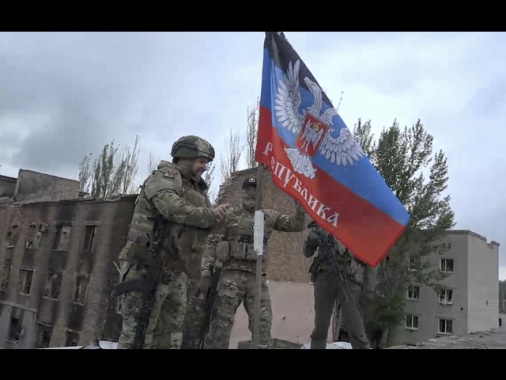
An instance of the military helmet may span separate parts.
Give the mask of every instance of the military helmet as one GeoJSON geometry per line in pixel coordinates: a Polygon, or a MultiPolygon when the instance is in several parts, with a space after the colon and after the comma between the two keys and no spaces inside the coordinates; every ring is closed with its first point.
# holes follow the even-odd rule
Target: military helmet
{"type": "Polygon", "coordinates": [[[215,156],[215,151],[213,147],[209,142],[204,139],[197,136],[191,135],[181,137],[175,142],[172,147],[171,154],[173,158],[187,158],[194,159],[192,158],[205,157],[210,161],[214,160],[215,156]]]}
{"type": "Polygon", "coordinates": [[[249,178],[247,178],[244,180],[242,185],[242,189],[246,189],[246,188],[251,186],[256,187],[257,187],[257,179],[253,177],[249,178]]]}

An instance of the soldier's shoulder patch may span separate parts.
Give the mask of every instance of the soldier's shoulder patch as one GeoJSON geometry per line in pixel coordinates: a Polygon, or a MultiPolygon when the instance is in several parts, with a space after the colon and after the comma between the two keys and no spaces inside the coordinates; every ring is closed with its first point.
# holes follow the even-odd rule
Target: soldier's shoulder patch
{"type": "Polygon", "coordinates": [[[163,174],[163,177],[170,178],[174,178],[178,173],[177,171],[170,168],[163,168],[159,170],[161,170],[163,174]]]}

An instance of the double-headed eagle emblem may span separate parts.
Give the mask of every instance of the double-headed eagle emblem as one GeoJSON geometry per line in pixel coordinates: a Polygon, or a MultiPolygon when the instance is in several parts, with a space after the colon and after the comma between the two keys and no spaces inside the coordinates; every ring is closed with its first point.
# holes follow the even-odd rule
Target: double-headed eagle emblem
{"type": "Polygon", "coordinates": [[[336,130],[332,126],[334,117],[338,115],[337,111],[332,107],[322,112],[323,103],[321,87],[309,78],[305,76],[304,80],[314,98],[313,104],[300,112],[299,109],[302,103],[302,99],[299,87],[299,70],[301,61],[297,60],[293,65],[290,61],[287,72],[280,81],[277,91],[274,108],[277,121],[284,127],[297,136],[293,148],[284,148],[295,171],[311,179],[315,177],[316,169],[310,160],[318,153],[322,155],[328,160],[338,166],[351,166],[366,155],[347,127],[343,126],[339,131],[339,137],[334,137],[330,134],[336,130]]]}

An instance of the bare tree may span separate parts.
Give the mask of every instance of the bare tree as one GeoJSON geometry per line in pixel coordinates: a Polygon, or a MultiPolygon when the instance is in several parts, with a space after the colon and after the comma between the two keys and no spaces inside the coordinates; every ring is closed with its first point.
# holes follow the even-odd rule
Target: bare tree
{"type": "Polygon", "coordinates": [[[136,192],[136,187],[134,183],[134,178],[138,169],[137,161],[139,152],[138,148],[139,136],[136,136],[133,152],[128,146],[123,147],[118,156],[118,147],[114,146],[114,141],[104,146],[98,158],[94,160],[92,168],[90,167],[91,159],[91,154],[83,157],[79,166],[80,170],[79,177],[81,191],[87,191],[91,188],[91,197],[100,198],[122,194],[130,194],[136,192]]]}
{"type": "Polygon", "coordinates": [[[204,180],[206,183],[208,187],[208,196],[211,201],[211,203],[215,203],[214,202],[215,195],[214,192],[211,188],[214,178],[214,171],[217,165],[213,162],[214,163],[210,164],[207,170],[204,175],[204,180]]]}
{"type": "Polygon", "coordinates": [[[90,167],[92,153],[88,154],[90,155],[85,155],[82,159],[79,165],[79,179],[80,185],[79,190],[82,192],[89,193],[90,191],[90,185],[89,181],[91,177],[91,165],[90,167]]]}
{"type": "Polygon", "coordinates": [[[161,160],[154,157],[151,151],[149,155],[148,168],[148,175],[150,175],[152,171],[157,169],[158,165],[161,160]]]}
{"type": "Polygon", "coordinates": [[[116,170],[116,175],[121,184],[121,194],[130,194],[135,192],[136,188],[134,181],[134,177],[136,176],[138,169],[138,165],[137,165],[139,150],[138,145],[140,137],[137,134],[132,152],[129,147],[123,147],[121,151],[121,155],[119,161],[120,162],[119,166],[116,170]]]}
{"type": "Polygon", "coordinates": [[[248,168],[252,168],[257,166],[257,163],[255,159],[255,151],[257,134],[258,126],[258,119],[259,99],[257,99],[256,106],[252,106],[248,107],[247,112],[247,130],[246,137],[247,141],[246,143],[247,147],[247,151],[246,164],[248,168]]]}
{"type": "Polygon", "coordinates": [[[232,131],[231,129],[228,141],[225,146],[225,154],[222,154],[220,163],[221,169],[222,181],[227,180],[234,172],[238,170],[240,158],[242,153],[241,151],[240,136],[238,131],[232,131]]]}

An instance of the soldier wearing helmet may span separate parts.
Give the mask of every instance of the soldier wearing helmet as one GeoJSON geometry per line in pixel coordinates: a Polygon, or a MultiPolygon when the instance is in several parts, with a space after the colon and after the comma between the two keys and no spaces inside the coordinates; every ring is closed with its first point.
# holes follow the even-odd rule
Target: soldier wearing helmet
{"type": "Polygon", "coordinates": [[[143,348],[147,349],[162,348],[181,348],[183,322],[186,314],[187,296],[187,274],[193,264],[199,266],[209,229],[223,219],[228,205],[212,206],[207,194],[207,187],[202,175],[216,155],[211,143],[197,136],[185,136],[174,142],[171,152],[173,162],[162,161],[144,182],[137,200],[126,243],[118,259],[118,267],[121,279],[114,289],[114,294],[120,297],[120,306],[123,319],[122,329],[117,348],[143,348]]]}
{"type": "MultiPolygon", "coordinates": [[[[257,317],[254,312],[254,307],[256,295],[256,263],[257,255],[254,250],[253,239],[257,181],[254,177],[245,179],[242,186],[242,203],[229,209],[223,222],[214,227],[207,241],[207,246],[202,257],[201,276],[199,287],[202,293],[206,294],[212,286],[212,278],[216,275],[218,266],[221,262],[221,274],[217,283],[215,304],[211,319],[208,333],[205,339],[204,348],[208,349],[215,348],[228,349],[230,337],[237,309],[242,302],[249,317],[249,328],[252,333],[253,321],[257,317]]],[[[305,212],[299,202],[295,201],[295,215],[285,215],[277,211],[269,209],[264,209],[264,241],[262,267],[261,299],[259,321],[259,344],[261,348],[271,347],[272,343],[271,335],[272,315],[270,295],[266,279],[266,265],[267,245],[273,231],[294,232],[301,232],[304,228],[305,212]]]]}

